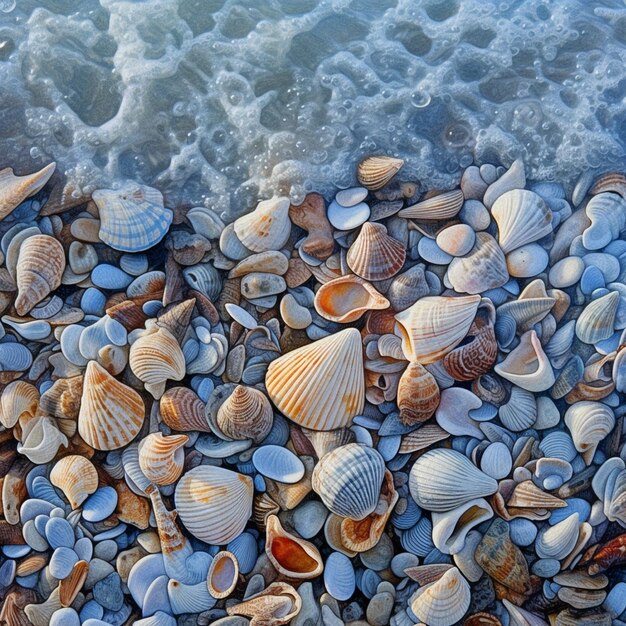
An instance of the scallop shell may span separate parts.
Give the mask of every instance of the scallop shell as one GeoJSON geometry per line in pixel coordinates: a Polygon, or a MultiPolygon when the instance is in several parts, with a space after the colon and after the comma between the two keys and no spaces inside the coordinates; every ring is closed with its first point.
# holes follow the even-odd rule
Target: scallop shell
{"type": "Polygon", "coordinates": [[[463,550],[465,543],[465,538],[472,528],[493,517],[493,510],[486,500],[482,498],[475,498],[452,510],[441,513],[434,512],[431,514],[432,520],[432,537],[435,547],[444,554],[457,554],[463,550]]]}
{"type": "Polygon", "coordinates": [[[116,250],[127,252],[137,252],[149,249],[160,241],[168,231],[173,219],[173,211],[164,207],[162,194],[156,189],[136,183],[132,183],[118,190],[104,189],[95,191],[91,197],[98,207],[100,220],[99,239],[116,250]]]}
{"type": "Polygon", "coordinates": [[[251,439],[256,443],[260,443],[268,435],[272,428],[274,415],[269,401],[263,392],[252,387],[237,385],[232,393],[221,405],[217,413],[217,424],[224,435],[235,440],[251,439]]]}
{"type": "Polygon", "coordinates": [[[65,253],[61,244],[51,236],[41,234],[29,237],[20,245],[16,270],[16,282],[18,289],[17,297],[14,304],[17,314],[21,316],[25,315],[37,304],[45,298],[61,284],[62,276],[65,269],[65,253]]]}
{"type": "Polygon", "coordinates": [[[437,361],[453,349],[465,338],[476,315],[481,299],[478,295],[461,297],[426,297],[419,300],[411,307],[396,315],[396,332],[402,339],[402,348],[408,361],[417,361],[424,365],[437,361]]]}
{"type": "Polygon", "coordinates": [[[355,275],[349,274],[323,284],[317,291],[314,302],[316,311],[326,319],[341,323],[348,323],[358,320],[367,310],[384,310],[390,306],[389,301],[377,291],[370,283],[355,275]]]}
{"type": "Polygon", "coordinates": [[[406,250],[403,244],[387,234],[387,228],[379,223],[366,222],[362,227],[358,237],[350,247],[346,259],[348,265],[353,272],[362,278],[372,281],[384,280],[392,277],[402,269],[406,256],[406,250]]]}
{"type": "Polygon", "coordinates": [[[612,409],[601,402],[581,401],[569,407],[565,414],[564,420],[572,435],[574,445],[585,461],[586,465],[590,465],[592,461],[599,443],[612,431],[615,425],[615,417],[612,409]]]}
{"type": "Polygon", "coordinates": [[[619,292],[613,291],[605,295],[590,302],[584,309],[577,319],[575,328],[576,336],[583,342],[589,344],[594,344],[610,337],[614,331],[614,322],[620,300],[619,292]]]}
{"type": "Polygon", "coordinates": [[[51,177],[55,170],[56,164],[53,162],[36,172],[23,176],[19,176],[15,175],[12,168],[7,168],[0,170],[0,220],[2,220],[14,210],[25,199],[41,190],[51,177]]]}
{"type": "Polygon", "coordinates": [[[254,490],[251,478],[223,468],[203,464],[185,473],[176,486],[175,495],[176,508],[182,522],[192,535],[206,543],[221,545],[230,542],[242,532],[251,515],[254,490]]]}
{"type": "Polygon", "coordinates": [[[573,549],[578,539],[579,533],[579,517],[578,513],[574,513],[555,525],[543,529],[539,532],[535,545],[535,549],[539,558],[551,558],[559,560],[564,559],[573,549]]]}
{"type": "Polygon", "coordinates": [[[439,220],[450,219],[457,215],[463,206],[464,198],[461,190],[457,189],[433,196],[403,209],[399,211],[398,216],[403,218],[421,220],[439,220]]]}
{"type": "Polygon", "coordinates": [[[514,189],[503,194],[496,199],[491,209],[491,213],[498,226],[498,242],[502,251],[506,254],[526,244],[538,240],[552,232],[552,212],[544,200],[537,194],[532,191],[521,189],[514,189]]]}
{"type": "Polygon", "coordinates": [[[39,392],[35,386],[25,381],[15,381],[7,385],[0,396],[0,423],[7,429],[11,428],[22,418],[30,418],[35,416],[39,403],[39,392]]]}
{"type": "Polygon", "coordinates": [[[17,444],[17,451],[26,457],[35,464],[42,464],[49,463],[56,455],[61,446],[68,447],[68,439],[59,429],[55,419],[45,416],[39,416],[28,422],[27,430],[23,426],[23,442],[17,444]]]}
{"type": "Polygon", "coordinates": [[[153,433],[144,438],[139,444],[139,464],[143,473],[152,482],[158,485],[168,485],[174,483],[181,475],[183,468],[185,456],[183,447],[189,439],[187,435],[180,435],[164,436],[160,433],[153,433]]]}
{"type": "Polygon", "coordinates": [[[375,191],[385,186],[396,174],[405,163],[402,159],[385,156],[371,156],[360,162],[357,169],[357,177],[360,184],[371,191],[375,191]]]}
{"type": "Polygon", "coordinates": [[[385,463],[378,451],[362,444],[352,443],[335,449],[324,456],[315,467],[312,478],[312,487],[330,511],[338,515],[356,520],[361,520],[374,511],[378,503],[385,472],[385,463]]]}
{"type": "Polygon", "coordinates": [[[272,250],[276,251],[281,249],[286,243],[290,235],[292,226],[289,216],[289,210],[290,202],[288,198],[282,197],[277,197],[259,202],[255,210],[237,219],[234,223],[234,232],[241,243],[250,250],[258,253],[272,250]]]}
{"type": "Polygon", "coordinates": [[[186,387],[172,387],[165,392],[161,397],[159,407],[161,416],[164,422],[172,429],[185,432],[191,431],[212,432],[205,416],[205,405],[193,390],[186,387]]]}
{"type": "Polygon", "coordinates": [[[582,243],[587,250],[598,250],[605,247],[612,241],[618,238],[620,234],[626,227],[626,200],[618,194],[607,192],[596,195],[589,200],[584,211],[592,224],[584,230],[582,237],[582,243]]]}
{"type": "Polygon", "coordinates": [[[410,471],[409,486],[412,497],[419,506],[430,511],[443,512],[449,511],[473,499],[487,496],[496,492],[498,484],[495,480],[478,469],[468,458],[453,450],[445,449],[435,449],[427,452],[417,459],[410,471]]]}
{"type": "Polygon", "coordinates": [[[77,508],[86,500],[88,496],[96,491],[99,482],[98,474],[94,465],[86,458],[76,455],[69,455],[56,462],[50,474],[50,482],[55,486],[62,490],[73,509],[77,508]]]}
{"type": "Polygon", "coordinates": [[[532,427],[537,419],[538,411],[537,402],[534,394],[527,390],[517,386],[513,386],[510,397],[508,402],[499,408],[499,417],[503,425],[508,429],[514,432],[520,432],[532,427]]]}
{"type": "Polygon", "coordinates": [[[129,387],[118,381],[95,361],[90,361],[86,368],[78,422],[78,430],[82,438],[92,447],[99,450],[113,450],[127,445],[138,433],[144,421],[145,407],[140,395],[129,387]]]}
{"type": "Polygon", "coordinates": [[[439,387],[433,375],[417,362],[410,362],[399,381],[397,393],[397,404],[400,411],[400,419],[403,424],[410,425],[428,420],[434,413],[440,403],[440,392],[439,387]]]}
{"type": "Polygon", "coordinates": [[[220,599],[226,598],[233,592],[238,581],[239,571],[239,564],[237,559],[233,553],[228,551],[221,551],[214,556],[209,569],[207,577],[207,585],[209,593],[215,598],[220,599]]]}
{"type": "Polygon", "coordinates": [[[292,351],[271,362],[268,368],[265,383],[270,398],[283,414],[300,425],[313,430],[330,430],[350,425],[353,417],[363,410],[365,390],[361,337],[357,329],[349,328],[292,351]]]}

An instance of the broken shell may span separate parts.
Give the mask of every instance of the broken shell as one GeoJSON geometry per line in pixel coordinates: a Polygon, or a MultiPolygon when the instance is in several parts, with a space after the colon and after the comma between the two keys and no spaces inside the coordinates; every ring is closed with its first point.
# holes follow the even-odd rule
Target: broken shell
{"type": "Polygon", "coordinates": [[[348,251],[346,259],[348,265],[353,272],[362,278],[372,281],[384,280],[397,274],[403,267],[406,255],[406,250],[403,244],[387,234],[387,228],[383,225],[378,223],[366,222],[362,227],[359,235],[348,251]]]}
{"type": "Polygon", "coordinates": [[[8,215],[25,199],[33,195],[42,189],[55,171],[56,163],[52,162],[37,172],[23,176],[19,176],[15,175],[12,168],[7,168],[0,170],[0,220],[2,220],[8,215]]]}
{"type": "Polygon", "coordinates": [[[233,592],[237,583],[239,574],[239,564],[237,559],[233,553],[228,551],[221,551],[214,556],[209,569],[207,577],[207,585],[209,593],[215,598],[220,599],[226,598],[233,592]]]}
{"type": "Polygon", "coordinates": [[[17,447],[17,451],[26,457],[35,464],[44,464],[48,463],[56,456],[58,451],[61,446],[68,447],[68,439],[59,429],[55,419],[45,416],[39,416],[28,422],[27,429],[23,428],[22,443],[18,443],[17,447]]]}
{"type": "Polygon", "coordinates": [[[364,187],[370,190],[375,191],[382,188],[391,180],[404,164],[402,159],[385,156],[373,156],[365,159],[359,163],[357,170],[357,177],[360,184],[364,187]]]}
{"type": "Polygon", "coordinates": [[[300,596],[292,586],[284,582],[276,582],[271,584],[264,590],[247,598],[243,602],[227,607],[227,614],[232,615],[243,615],[251,618],[249,626],[263,626],[271,624],[277,626],[290,623],[293,618],[300,612],[302,605],[302,600],[300,596]]]}
{"type": "Polygon", "coordinates": [[[180,435],[164,436],[160,433],[153,433],[144,438],[139,444],[139,464],[146,477],[152,482],[158,485],[168,485],[173,483],[181,476],[185,457],[183,447],[189,439],[187,435],[180,435]]]}
{"type": "Polygon", "coordinates": [[[99,480],[97,471],[93,464],[86,458],[76,455],[69,455],[58,461],[54,466],[50,474],[50,482],[55,486],[62,490],[73,509],[78,508],[87,498],[91,494],[95,492],[98,487],[99,480]]]}
{"type": "Polygon", "coordinates": [[[444,554],[456,554],[463,550],[466,536],[472,528],[493,517],[493,510],[486,500],[482,498],[475,498],[452,510],[442,513],[432,512],[432,539],[435,547],[444,554]]]}
{"type": "Polygon", "coordinates": [[[14,381],[5,387],[0,397],[0,423],[6,428],[12,428],[22,418],[32,418],[36,413],[39,403],[39,393],[36,387],[28,382],[22,381],[14,381]]]}

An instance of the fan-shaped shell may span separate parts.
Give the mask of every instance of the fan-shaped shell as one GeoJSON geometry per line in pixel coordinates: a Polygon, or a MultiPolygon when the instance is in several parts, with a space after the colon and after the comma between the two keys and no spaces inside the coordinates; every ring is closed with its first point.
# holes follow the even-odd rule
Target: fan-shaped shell
{"type": "Polygon", "coordinates": [[[609,338],[614,333],[614,322],[620,300],[619,292],[613,291],[605,295],[590,302],[584,309],[576,321],[575,331],[578,338],[583,342],[589,344],[594,344],[599,341],[609,338]]]}
{"type": "Polygon", "coordinates": [[[164,422],[172,429],[185,432],[190,431],[212,432],[205,417],[205,405],[193,390],[186,387],[172,387],[165,392],[161,397],[159,407],[161,416],[164,422]]]}
{"type": "Polygon", "coordinates": [[[65,269],[65,255],[62,245],[55,239],[48,235],[39,234],[27,238],[21,245],[19,249],[16,271],[16,282],[18,289],[15,305],[16,313],[21,316],[25,315],[37,304],[46,297],[61,284],[62,276],[65,269]]]}
{"type": "Polygon", "coordinates": [[[118,190],[104,189],[96,191],[91,195],[99,210],[100,224],[99,237],[102,242],[117,250],[127,252],[137,252],[146,250],[160,241],[168,231],[173,219],[173,211],[164,207],[162,194],[156,189],[135,183],[131,183],[118,190]]]}
{"type": "Polygon", "coordinates": [[[269,401],[263,392],[252,387],[238,385],[231,394],[222,404],[217,413],[217,423],[220,429],[226,436],[236,440],[251,439],[256,443],[261,442],[269,433],[273,424],[273,411],[269,401]]]}
{"type": "Polygon", "coordinates": [[[86,369],[78,421],[78,430],[82,438],[92,447],[99,450],[113,450],[127,445],[138,433],[144,421],[145,407],[140,395],[129,387],[118,381],[95,361],[90,361],[86,369]]]}
{"type": "Polygon", "coordinates": [[[8,215],[25,199],[41,190],[55,171],[56,164],[53,162],[36,172],[23,176],[19,176],[15,175],[12,168],[7,168],[0,170],[0,221],[8,215]]]}
{"type": "Polygon", "coordinates": [[[552,526],[542,529],[539,533],[535,543],[535,547],[537,554],[540,558],[551,558],[560,560],[566,557],[573,549],[579,537],[579,517],[578,513],[573,513],[572,515],[552,526]]]}
{"type": "Polygon", "coordinates": [[[270,398],[281,412],[296,423],[313,430],[330,430],[350,425],[353,417],[363,411],[365,390],[361,338],[357,329],[349,328],[292,351],[271,362],[268,368],[265,383],[270,398]]]}
{"type": "Polygon", "coordinates": [[[414,361],[408,364],[399,381],[397,393],[397,402],[400,413],[400,419],[404,425],[410,425],[428,420],[434,413],[440,403],[440,392],[439,387],[433,375],[420,364],[414,361]]]}
{"type": "Polygon", "coordinates": [[[221,551],[213,557],[207,576],[207,585],[209,593],[215,598],[222,599],[227,597],[234,591],[239,575],[239,564],[237,559],[233,553],[228,551],[221,551]]]}
{"type": "Polygon", "coordinates": [[[615,425],[615,417],[612,409],[603,403],[590,401],[580,401],[569,407],[565,414],[564,420],[571,433],[575,447],[582,455],[587,465],[591,463],[599,443],[611,432],[615,425]]]}
{"type": "Polygon", "coordinates": [[[433,196],[401,210],[398,214],[399,217],[420,220],[440,220],[449,219],[457,215],[463,205],[464,199],[462,191],[458,189],[433,196]]]}
{"type": "Polygon", "coordinates": [[[37,410],[39,403],[39,393],[36,387],[30,383],[23,381],[13,381],[3,390],[0,396],[0,423],[6,428],[12,428],[23,417],[33,417],[37,410]]]}
{"type": "Polygon", "coordinates": [[[69,455],[56,462],[50,474],[50,480],[52,484],[62,490],[73,509],[78,508],[87,498],[91,494],[95,492],[98,487],[98,474],[93,464],[86,458],[76,455],[69,455]]]}
{"type": "Polygon", "coordinates": [[[289,216],[289,210],[290,202],[288,198],[282,197],[276,197],[271,199],[259,202],[255,210],[237,219],[234,223],[234,232],[239,240],[245,247],[254,252],[276,251],[281,249],[286,243],[289,237],[292,225],[289,216]]]}
{"type": "Polygon", "coordinates": [[[517,386],[513,386],[508,402],[502,405],[499,409],[499,416],[502,423],[506,428],[514,432],[520,432],[532,427],[537,419],[538,411],[536,398],[532,392],[517,386]]]}
{"type": "Polygon", "coordinates": [[[406,250],[403,244],[387,234],[387,228],[380,223],[366,222],[362,227],[359,235],[348,251],[346,259],[348,265],[353,272],[362,278],[372,281],[384,280],[397,274],[403,267],[406,255],[406,250]]]}
{"type": "Polygon", "coordinates": [[[391,180],[404,164],[402,159],[385,156],[371,156],[360,162],[357,169],[357,177],[360,184],[370,190],[375,191],[382,188],[391,180]]]}
{"type": "Polygon", "coordinates": [[[626,227],[626,200],[616,193],[607,192],[596,195],[590,199],[585,208],[585,212],[591,223],[582,234],[582,243],[587,250],[598,250],[605,247],[612,241],[618,238],[620,234],[626,227]]]}
{"type": "Polygon", "coordinates": [[[182,522],[192,535],[206,543],[220,545],[228,543],[237,537],[243,530],[252,513],[252,507],[254,488],[250,477],[217,466],[201,465],[185,473],[176,486],[175,495],[176,508],[182,522]]]}
{"type": "Polygon", "coordinates": [[[153,433],[144,438],[139,445],[139,464],[143,473],[152,482],[159,485],[168,485],[174,483],[181,475],[184,463],[184,452],[183,447],[189,439],[187,435],[180,435],[164,436],[160,433],[153,433]]]}

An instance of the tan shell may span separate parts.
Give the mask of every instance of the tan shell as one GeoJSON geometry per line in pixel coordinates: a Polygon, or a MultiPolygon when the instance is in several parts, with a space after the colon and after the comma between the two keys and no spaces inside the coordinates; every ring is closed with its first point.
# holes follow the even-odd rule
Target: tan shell
{"type": "Polygon", "coordinates": [[[25,199],[41,190],[50,178],[54,172],[56,165],[53,161],[38,172],[23,176],[18,176],[14,174],[12,168],[6,168],[0,171],[0,221],[8,215],[25,199]]]}
{"type": "Polygon", "coordinates": [[[19,421],[21,417],[33,417],[37,410],[39,403],[39,393],[36,387],[30,383],[23,381],[13,381],[2,392],[0,396],[0,423],[6,428],[12,428],[19,421]]]}
{"type": "Polygon", "coordinates": [[[387,234],[387,230],[385,226],[379,223],[366,222],[362,227],[359,235],[348,251],[346,259],[348,265],[353,272],[362,278],[372,281],[384,280],[393,276],[402,269],[406,256],[406,250],[403,244],[387,234]]]}
{"type": "Polygon", "coordinates": [[[507,502],[507,507],[538,509],[547,509],[562,508],[568,505],[566,502],[550,494],[543,491],[530,480],[520,482],[515,486],[507,502]]]}
{"type": "Polygon", "coordinates": [[[273,410],[269,401],[263,392],[252,387],[237,385],[232,393],[222,404],[217,413],[217,423],[221,431],[228,437],[238,440],[251,439],[256,443],[260,443],[269,433],[273,424],[273,410]]]}
{"type": "Polygon", "coordinates": [[[185,458],[183,447],[189,439],[187,435],[180,435],[164,436],[160,433],[153,433],[144,438],[139,444],[138,450],[140,467],[145,476],[152,482],[158,485],[168,485],[174,483],[180,476],[182,472],[185,458]]]}
{"type": "Polygon", "coordinates": [[[237,219],[234,223],[234,232],[241,243],[252,252],[263,252],[273,250],[278,251],[287,243],[291,230],[291,222],[289,218],[289,199],[284,197],[278,197],[259,202],[255,210],[237,219]]]}
{"type": "Polygon", "coordinates": [[[63,378],[56,380],[52,386],[44,392],[40,399],[40,409],[47,414],[61,418],[76,419],[78,416],[83,386],[83,376],[74,376],[70,378],[63,378]]]}
{"type": "Polygon", "coordinates": [[[397,402],[400,413],[400,419],[404,425],[409,425],[426,421],[433,415],[439,404],[440,398],[440,392],[439,387],[433,375],[417,362],[411,362],[403,373],[398,386],[397,397],[397,402]]]}
{"type": "Polygon", "coordinates": [[[61,580],[59,586],[59,599],[63,607],[69,607],[74,601],[78,594],[81,590],[86,579],[89,569],[89,563],[83,560],[76,562],[71,572],[66,578],[61,580]]]}
{"type": "Polygon", "coordinates": [[[91,494],[95,492],[98,487],[98,473],[92,462],[85,458],[77,455],[70,455],[59,460],[54,466],[50,474],[50,480],[53,485],[61,489],[70,503],[73,509],[78,508],[86,499],[91,494]]]}
{"type": "Polygon", "coordinates": [[[457,189],[433,196],[401,210],[398,214],[399,217],[420,220],[440,220],[449,219],[457,215],[463,205],[464,197],[461,190],[457,189]]]}
{"type": "Polygon", "coordinates": [[[234,590],[238,580],[239,570],[239,566],[237,558],[232,552],[226,551],[221,551],[214,556],[209,569],[207,577],[207,585],[209,593],[215,598],[220,599],[228,597],[234,590]]]}
{"type": "Polygon", "coordinates": [[[80,410],[78,420],[78,429],[81,436],[91,447],[100,450],[113,450],[127,445],[138,433],[144,421],[145,407],[140,395],[135,391],[117,380],[95,361],[90,361],[86,369],[80,410]]]}
{"type": "Polygon", "coordinates": [[[370,190],[375,191],[382,188],[391,180],[404,164],[402,159],[385,156],[373,156],[365,159],[359,163],[357,170],[357,177],[360,184],[370,190]]]}
{"type": "Polygon", "coordinates": [[[427,448],[433,444],[448,438],[451,435],[443,429],[438,424],[432,423],[424,425],[420,428],[404,436],[403,436],[399,451],[402,454],[410,453],[427,448]]]}
{"type": "Polygon", "coordinates": [[[278,626],[289,623],[301,611],[302,601],[300,596],[292,586],[284,582],[274,582],[264,590],[232,606],[228,606],[226,610],[229,615],[243,615],[251,618],[249,626],[278,626]]]}
{"type": "Polygon", "coordinates": [[[172,387],[165,392],[160,399],[159,407],[161,416],[164,422],[172,429],[185,432],[191,431],[212,432],[205,417],[205,405],[193,390],[186,387],[172,387]]]}

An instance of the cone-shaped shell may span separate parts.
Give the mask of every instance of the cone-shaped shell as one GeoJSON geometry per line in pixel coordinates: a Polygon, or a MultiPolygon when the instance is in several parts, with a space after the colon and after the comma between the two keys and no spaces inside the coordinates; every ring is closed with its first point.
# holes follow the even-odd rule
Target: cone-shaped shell
{"type": "Polygon", "coordinates": [[[424,365],[437,361],[457,346],[466,336],[478,309],[481,299],[478,295],[461,297],[426,297],[419,300],[411,307],[396,315],[396,333],[401,337],[404,354],[409,361],[416,361],[424,365]]]}
{"type": "Polygon", "coordinates": [[[578,338],[583,342],[589,344],[594,344],[599,341],[609,338],[614,333],[614,322],[620,300],[619,292],[613,291],[605,295],[590,302],[581,313],[576,322],[575,332],[578,338]]]}
{"type": "Polygon", "coordinates": [[[172,223],[173,213],[170,209],[164,208],[162,195],[158,190],[134,183],[118,190],[105,189],[96,191],[91,195],[98,208],[100,220],[99,239],[116,250],[127,252],[137,252],[145,250],[153,246],[163,238],[172,223]]]}
{"type": "Polygon", "coordinates": [[[177,303],[167,307],[158,314],[157,321],[157,325],[166,328],[179,343],[182,344],[193,313],[194,308],[196,301],[194,297],[181,302],[177,303]]]}
{"type": "Polygon", "coordinates": [[[255,210],[237,219],[234,223],[234,231],[238,239],[245,247],[254,252],[276,251],[281,249],[288,240],[292,226],[289,216],[290,199],[283,197],[279,197],[259,202],[255,210]]]}
{"type": "Polygon", "coordinates": [[[418,505],[427,510],[438,512],[444,512],[449,511],[473,499],[487,496],[496,492],[498,485],[495,480],[480,470],[466,457],[458,452],[448,449],[435,449],[427,452],[416,460],[410,472],[409,485],[411,495],[418,505]]]}
{"type": "Polygon", "coordinates": [[[271,362],[268,368],[265,383],[270,398],[281,412],[296,423],[313,430],[330,430],[350,425],[352,418],[363,410],[365,389],[361,337],[357,329],[349,328],[292,351],[271,362]]]}
{"type": "Polygon", "coordinates": [[[98,476],[95,466],[87,459],[77,455],[71,455],[63,458],[55,464],[50,474],[50,482],[55,486],[62,490],[73,509],[78,508],[86,499],[91,494],[95,492],[98,487],[98,476]]]}
{"type": "Polygon", "coordinates": [[[238,385],[233,392],[221,405],[217,413],[217,424],[224,435],[236,440],[252,439],[256,443],[260,443],[269,433],[273,424],[273,410],[269,401],[263,392],[253,387],[238,385]]]}
{"type": "Polygon", "coordinates": [[[139,465],[145,476],[152,482],[158,485],[168,485],[174,483],[181,475],[185,458],[183,447],[189,439],[187,435],[180,435],[164,436],[160,433],[153,433],[144,438],[139,445],[139,465]]]}
{"type": "Polygon", "coordinates": [[[564,501],[550,494],[543,491],[530,480],[526,480],[517,484],[507,502],[507,507],[538,509],[550,509],[566,507],[568,505],[564,501]]]}
{"type": "Polygon", "coordinates": [[[580,401],[569,407],[565,414],[564,420],[572,435],[572,439],[577,450],[581,453],[586,464],[590,465],[599,443],[612,431],[615,424],[615,417],[612,409],[603,403],[590,401],[580,401]]]}
{"type": "Polygon", "coordinates": [[[376,290],[370,283],[355,275],[349,274],[323,284],[317,291],[314,302],[316,311],[324,318],[341,323],[348,323],[358,320],[367,310],[384,310],[390,306],[389,301],[376,290]]]}
{"type": "Polygon", "coordinates": [[[36,387],[30,383],[23,381],[13,381],[2,392],[0,396],[0,422],[6,429],[11,428],[23,417],[33,417],[37,410],[39,403],[39,393],[36,387]]]}
{"type": "Polygon", "coordinates": [[[215,598],[220,599],[228,597],[235,588],[239,574],[239,564],[237,558],[232,552],[226,551],[222,551],[214,556],[209,569],[207,577],[207,585],[209,593],[215,598]]]}
{"type": "Polygon", "coordinates": [[[378,503],[385,471],[385,464],[383,458],[376,450],[362,444],[353,443],[337,448],[323,457],[315,467],[312,478],[312,487],[330,511],[338,515],[356,520],[361,520],[374,511],[378,503]]]}
{"type": "Polygon", "coordinates": [[[459,189],[443,193],[421,201],[416,204],[401,210],[398,214],[399,217],[420,220],[440,220],[449,219],[457,215],[463,205],[464,199],[462,191],[459,189]]]}
{"type": "Polygon", "coordinates": [[[430,626],[451,626],[459,622],[469,608],[471,599],[471,592],[469,584],[456,567],[451,567],[436,581],[421,587],[414,593],[410,600],[411,610],[420,621],[430,626]]]}
{"type": "Polygon", "coordinates": [[[364,279],[372,281],[384,280],[397,274],[403,267],[406,255],[406,250],[403,244],[387,234],[387,228],[380,223],[366,222],[362,227],[359,235],[348,251],[346,259],[348,265],[353,272],[364,279]]]}
{"type": "Polygon", "coordinates": [[[375,191],[382,188],[391,180],[404,164],[402,159],[385,156],[373,156],[365,159],[359,163],[357,170],[357,177],[360,184],[370,190],[375,191]]]}
{"type": "Polygon", "coordinates": [[[433,375],[420,364],[413,361],[407,366],[400,379],[397,392],[397,402],[400,413],[400,419],[404,425],[410,425],[428,420],[434,413],[440,403],[440,392],[439,387],[433,375]]]}
{"type": "Polygon", "coordinates": [[[212,432],[205,417],[205,405],[193,390],[186,387],[172,387],[165,392],[160,399],[159,407],[161,416],[164,422],[172,429],[185,432],[191,431],[212,432]]]}
{"type": "Polygon", "coordinates": [[[8,215],[25,199],[41,190],[54,172],[56,165],[53,161],[39,171],[23,176],[19,176],[15,175],[12,168],[7,168],[0,170],[0,221],[8,215]]]}
{"type": "Polygon", "coordinates": [[[39,234],[27,238],[20,246],[16,270],[16,281],[18,292],[15,302],[16,313],[21,316],[25,315],[36,305],[60,285],[66,263],[64,250],[60,242],[48,235],[39,234]]]}
{"type": "Polygon", "coordinates": [[[144,421],[145,407],[140,395],[135,391],[117,380],[95,361],[90,361],[86,368],[78,422],[78,431],[82,438],[92,447],[99,450],[113,450],[127,445],[138,433],[144,421]]]}
{"type": "Polygon", "coordinates": [[[237,537],[243,530],[252,513],[252,507],[254,488],[250,477],[217,466],[201,465],[185,473],[176,486],[175,495],[176,508],[181,521],[192,535],[206,543],[220,545],[228,543],[237,537]]]}

